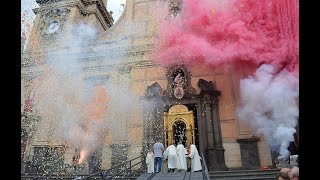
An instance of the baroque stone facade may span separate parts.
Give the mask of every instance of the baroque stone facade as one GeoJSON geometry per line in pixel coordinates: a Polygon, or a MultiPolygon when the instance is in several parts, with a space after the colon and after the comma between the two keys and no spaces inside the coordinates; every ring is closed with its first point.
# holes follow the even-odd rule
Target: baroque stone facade
{"type": "MultiPolygon", "coordinates": [[[[247,167],[250,162],[246,161],[246,151],[245,139],[251,139],[252,135],[249,125],[239,120],[236,113],[236,107],[239,102],[239,84],[240,78],[246,76],[250,70],[247,66],[240,69],[211,69],[204,65],[188,67],[177,65],[166,67],[154,63],[152,57],[159,17],[161,12],[158,7],[164,6],[168,7],[168,17],[172,11],[177,11],[182,7],[180,1],[146,0],[127,0],[124,12],[118,21],[112,25],[112,21],[107,12],[103,1],[77,0],[67,1],[61,0],[59,1],[42,1],[37,16],[31,36],[45,37],[49,31],[45,31],[48,27],[50,22],[64,22],[57,28],[66,38],[70,34],[68,27],[77,22],[84,22],[98,29],[98,34],[94,41],[89,43],[82,51],[68,52],[70,56],[75,53],[78,61],[81,65],[81,77],[85,78],[100,77],[105,77],[111,82],[121,79],[127,88],[131,90],[133,95],[142,99],[151,100],[158,102],[148,114],[144,108],[137,108],[128,116],[124,116],[117,120],[117,125],[110,123],[112,139],[106,137],[101,153],[101,169],[107,169],[121,161],[134,158],[146,152],[144,148],[149,148],[157,137],[163,135],[163,111],[175,104],[188,104],[197,110],[197,118],[199,151],[204,154],[209,170],[247,167]],[[152,120],[159,128],[153,129],[148,122],[152,120]],[[49,21],[45,16],[55,17],[49,21]],[[115,157],[122,153],[120,160],[115,157]],[[50,7],[60,7],[58,11],[50,7]]],[[[28,48],[22,56],[22,103],[28,97],[29,89],[28,82],[41,75],[43,66],[34,62],[46,56],[31,50],[32,46],[28,48]]],[[[64,147],[64,156],[63,163],[65,167],[70,167],[74,149],[65,146],[65,142],[48,140],[49,133],[37,134],[36,130],[32,138],[28,139],[22,161],[26,163],[32,161],[33,152],[35,147],[50,145],[60,146],[64,147]]],[[[270,151],[264,138],[260,138],[255,142],[254,154],[260,164],[253,164],[254,167],[272,165],[270,151]]],[[[46,124],[50,124],[50,119],[40,119],[36,128],[46,124]]],[[[148,101],[144,101],[143,107],[148,106],[148,101]]],[[[38,112],[32,112],[30,116],[36,116],[38,112]]],[[[57,38],[58,42],[63,40],[57,38]]]]}

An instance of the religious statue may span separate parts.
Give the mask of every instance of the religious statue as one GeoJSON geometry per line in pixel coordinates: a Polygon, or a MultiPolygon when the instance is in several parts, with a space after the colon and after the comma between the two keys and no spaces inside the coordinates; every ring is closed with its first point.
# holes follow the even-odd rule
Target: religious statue
{"type": "Polygon", "coordinates": [[[179,139],[179,140],[182,144],[183,140],[185,134],[183,130],[181,134],[180,132],[179,139]]]}
{"type": "Polygon", "coordinates": [[[184,76],[183,78],[182,73],[179,72],[174,79],[174,83],[175,82],[177,86],[182,85],[184,82],[184,76]]]}
{"type": "Polygon", "coordinates": [[[185,93],[184,90],[185,78],[182,73],[183,72],[178,72],[178,74],[174,77],[173,81],[174,89],[174,96],[178,99],[182,99],[185,93]]]}

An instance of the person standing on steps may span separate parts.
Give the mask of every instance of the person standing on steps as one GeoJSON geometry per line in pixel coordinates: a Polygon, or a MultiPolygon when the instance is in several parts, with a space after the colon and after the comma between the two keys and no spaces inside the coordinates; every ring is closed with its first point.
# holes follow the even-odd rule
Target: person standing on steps
{"type": "Polygon", "coordinates": [[[161,170],[163,158],[164,145],[162,144],[160,139],[158,139],[156,143],[153,145],[154,155],[154,173],[161,172],[161,170]]]}

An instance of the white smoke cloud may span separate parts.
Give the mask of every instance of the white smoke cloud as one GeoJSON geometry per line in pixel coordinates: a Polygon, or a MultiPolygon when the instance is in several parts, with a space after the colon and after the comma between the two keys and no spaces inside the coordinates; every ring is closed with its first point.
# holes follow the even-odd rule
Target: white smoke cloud
{"type": "MultiPolygon", "coordinates": [[[[36,111],[46,122],[50,122],[51,126],[49,131],[53,132],[47,138],[54,140],[62,140],[66,142],[69,147],[80,149],[84,148],[91,152],[102,145],[101,137],[107,133],[106,119],[96,120],[88,119],[85,109],[89,100],[93,98],[95,88],[94,83],[86,82],[83,78],[82,66],[79,60],[81,53],[79,53],[79,48],[80,49],[88,44],[88,40],[92,40],[96,37],[97,31],[93,28],[84,24],[76,24],[69,39],[61,42],[62,50],[52,49],[50,46],[47,50],[47,59],[45,67],[46,67],[41,81],[37,84],[36,91],[35,107],[36,111]]],[[[43,137],[47,135],[48,129],[45,129],[38,135],[43,137]]]]}
{"type": "Polygon", "coordinates": [[[287,150],[290,142],[293,141],[293,136],[299,114],[298,102],[299,94],[299,79],[293,74],[285,70],[283,70],[277,74],[275,68],[270,65],[262,65],[256,72],[256,76],[247,78],[240,81],[240,96],[242,105],[238,108],[239,119],[243,121],[248,121],[253,129],[256,133],[262,133],[267,139],[272,150],[279,152],[280,156],[286,157],[290,154],[287,150]]]}
{"type": "MultiPolygon", "coordinates": [[[[64,47],[59,49],[47,48],[48,53],[45,70],[41,80],[36,85],[36,93],[35,108],[37,112],[46,122],[50,122],[49,128],[52,133],[48,135],[48,130],[44,129],[37,132],[40,137],[47,137],[48,140],[61,140],[66,142],[68,147],[81,150],[85,150],[87,156],[105,143],[103,138],[111,135],[110,131],[121,136],[120,139],[126,140],[126,124],[132,112],[139,104],[139,100],[131,92],[127,85],[126,74],[123,80],[119,80],[117,75],[111,74],[115,77],[93,78],[83,78],[83,65],[80,60],[83,56],[86,49],[90,48],[90,43],[95,41],[97,34],[96,29],[84,24],[75,24],[71,36],[67,39],[60,41],[59,47],[64,47]],[[89,119],[87,114],[88,104],[95,94],[95,89],[98,85],[102,85],[107,96],[106,115],[104,119],[95,120],[89,119]]],[[[106,47],[106,56],[112,56],[115,52],[106,47]]],[[[118,57],[119,61],[117,63],[121,66],[122,57],[118,57]]],[[[103,47],[99,47],[99,51],[103,50],[103,47]]],[[[117,64],[114,68],[119,68],[117,64]]]]}

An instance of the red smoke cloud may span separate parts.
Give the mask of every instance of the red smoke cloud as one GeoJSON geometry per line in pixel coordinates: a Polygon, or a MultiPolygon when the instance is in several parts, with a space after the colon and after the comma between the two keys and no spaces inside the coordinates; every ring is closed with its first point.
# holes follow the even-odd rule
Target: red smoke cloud
{"type": "Polygon", "coordinates": [[[279,68],[285,68],[290,71],[294,71],[298,70],[298,58],[299,54],[298,45],[298,0],[244,0],[222,1],[224,4],[215,1],[201,0],[184,0],[182,4],[182,10],[180,15],[173,20],[164,22],[160,25],[157,51],[155,55],[155,60],[160,63],[166,65],[179,62],[183,62],[192,65],[201,63],[205,63],[213,67],[231,63],[248,61],[258,65],[263,64],[272,64],[279,68]]]}

